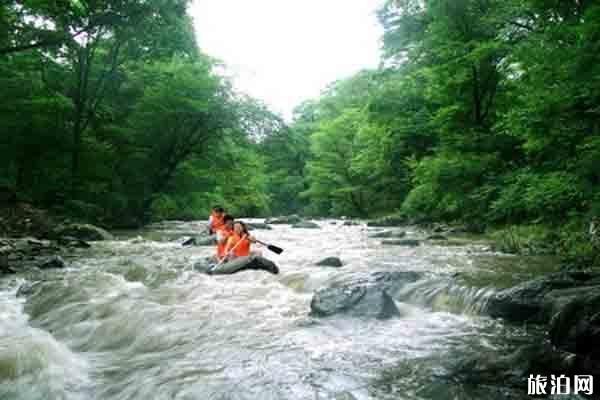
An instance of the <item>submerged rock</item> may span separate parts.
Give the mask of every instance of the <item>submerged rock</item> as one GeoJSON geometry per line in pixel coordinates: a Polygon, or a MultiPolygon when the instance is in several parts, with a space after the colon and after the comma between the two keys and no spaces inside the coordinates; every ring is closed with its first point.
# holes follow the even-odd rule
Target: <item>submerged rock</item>
{"type": "Polygon", "coordinates": [[[406,236],[406,232],[404,231],[396,231],[388,230],[386,231],[378,232],[368,236],[371,238],[402,238],[406,236]]]}
{"type": "Polygon", "coordinates": [[[384,240],[382,241],[382,245],[405,246],[412,247],[417,247],[419,246],[421,242],[419,240],[415,239],[403,239],[401,240],[384,240]]]}
{"type": "Polygon", "coordinates": [[[334,267],[338,268],[343,266],[343,264],[339,257],[328,257],[324,259],[315,264],[318,266],[325,266],[334,267]]]}
{"type": "Polygon", "coordinates": [[[61,237],[71,237],[85,241],[92,241],[113,240],[113,237],[110,233],[103,229],[89,224],[69,224],[60,226],[54,229],[53,233],[54,237],[60,238],[61,237]]]}
{"type": "Polygon", "coordinates": [[[330,287],[316,291],[311,302],[311,315],[315,317],[326,317],[338,314],[342,314],[359,317],[386,319],[401,315],[392,297],[393,293],[408,283],[414,282],[421,278],[422,274],[411,271],[400,271],[396,272],[377,272],[366,278],[359,278],[350,282],[335,284],[330,287]]]}
{"type": "Polygon", "coordinates": [[[313,222],[305,221],[297,223],[291,226],[293,227],[291,228],[313,229],[320,229],[320,226],[317,224],[313,222]]]}

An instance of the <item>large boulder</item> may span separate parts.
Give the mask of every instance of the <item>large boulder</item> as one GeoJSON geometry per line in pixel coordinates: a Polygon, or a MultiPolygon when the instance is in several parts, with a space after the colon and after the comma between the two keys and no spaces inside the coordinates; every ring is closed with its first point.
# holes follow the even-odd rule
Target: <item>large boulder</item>
{"type": "Polygon", "coordinates": [[[299,216],[295,215],[291,215],[289,216],[285,216],[272,219],[269,219],[265,220],[266,225],[267,224],[294,224],[302,222],[302,220],[299,216]]]}
{"type": "Polygon", "coordinates": [[[54,229],[53,235],[58,238],[63,237],[71,237],[85,241],[92,241],[113,240],[113,237],[110,233],[103,229],[90,224],[69,224],[65,225],[62,225],[54,229]]]}
{"type": "Polygon", "coordinates": [[[406,218],[398,216],[389,216],[369,221],[366,226],[373,227],[396,227],[406,225],[407,221],[406,218]]]}
{"type": "Polygon", "coordinates": [[[591,287],[577,288],[577,293],[564,302],[560,310],[551,319],[549,332],[551,343],[559,349],[575,354],[575,362],[579,371],[588,374],[600,376],[600,285],[591,287]]]}
{"type": "Polygon", "coordinates": [[[493,317],[500,317],[513,322],[548,323],[551,344],[562,354],[569,354],[569,365],[565,365],[561,373],[567,373],[600,375],[600,320],[600,274],[590,272],[560,271],[499,292],[488,300],[485,311],[493,317]]]}
{"type": "Polygon", "coordinates": [[[311,302],[311,315],[317,317],[326,317],[341,314],[358,317],[386,319],[401,315],[392,297],[394,293],[408,283],[414,282],[421,278],[422,274],[411,271],[399,271],[397,272],[381,272],[375,273],[365,278],[361,277],[346,282],[338,283],[320,290],[315,293],[311,302]]]}
{"type": "Polygon", "coordinates": [[[387,230],[385,231],[377,232],[368,236],[371,238],[402,238],[406,236],[406,232],[404,231],[399,231],[387,230]]]}
{"type": "Polygon", "coordinates": [[[574,271],[563,271],[550,274],[501,291],[488,299],[485,310],[490,316],[520,323],[525,322],[545,323],[550,321],[551,317],[562,310],[565,306],[580,295],[591,290],[596,291],[595,287],[600,287],[600,274],[574,271]]]}
{"type": "Polygon", "coordinates": [[[320,229],[320,226],[317,224],[313,222],[307,221],[301,221],[303,222],[295,223],[296,224],[292,225],[292,228],[311,229],[320,229]]]}
{"type": "Polygon", "coordinates": [[[343,264],[339,257],[328,257],[316,263],[317,266],[322,266],[333,267],[338,268],[343,266],[343,264]]]}

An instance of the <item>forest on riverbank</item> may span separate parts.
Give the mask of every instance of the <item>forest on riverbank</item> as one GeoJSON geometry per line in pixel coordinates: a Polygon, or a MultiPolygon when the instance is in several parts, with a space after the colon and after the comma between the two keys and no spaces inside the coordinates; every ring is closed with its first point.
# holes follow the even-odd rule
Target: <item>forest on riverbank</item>
{"type": "Polygon", "coordinates": [[[598,262],[598,222],[600,211],[600,4],[590,0],[388,0],[377,13],[384,30],[382,66],[330,84],[320,97],[301,104],[289,124],[258,101],[235,91],[222,72],[221,64],[199,50],[185,0],[83,1],[17,1],[0,6],[0,110],[3,132],[0,144],[0,185],[15,192],[19,200],[106,225],[138,225],[151,220],[205,218],[212,203],[223,204],[235,214],[255,216],[297,213],[312,216],[348,216],[364,218],[392,214],[415,221],[459,222],[476,231],[516,226],[501,233],[519,248],[519,237],[534,238],[587,266],[598,262]]]}

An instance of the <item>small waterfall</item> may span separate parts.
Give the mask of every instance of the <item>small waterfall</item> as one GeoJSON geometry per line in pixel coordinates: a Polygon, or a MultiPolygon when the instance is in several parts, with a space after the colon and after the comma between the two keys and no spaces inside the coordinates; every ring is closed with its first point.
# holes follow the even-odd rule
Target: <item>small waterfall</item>
{"type": "Polygon", "coordinates": [[[443,278],[429,280],[423,280],[407,285],[393,295],[396,300],[432,309],[434,311],[445,311],[455,313],[462,313],[470,315],[477,315],[483,312],[490,297],[496,293],[495,288],[482,288],[462,286],[453,279],[443,278]]]}

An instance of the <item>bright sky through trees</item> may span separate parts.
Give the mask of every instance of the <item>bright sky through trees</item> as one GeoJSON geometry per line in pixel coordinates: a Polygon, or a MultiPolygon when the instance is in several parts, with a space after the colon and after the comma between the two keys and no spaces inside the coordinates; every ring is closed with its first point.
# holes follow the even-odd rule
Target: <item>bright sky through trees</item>
{"type": "Polygon", "coordinates": [[[315,97],[332,81],[347,77],[361,69],[376,67],[379,61],[381,29],[377,22],[375,11],[382,2],[377,0],[259,0],[255,1],[235,0],[195,0],[190,11],[193,17],[200,47],[207,53],[227,63],[227,73],[233,76],[236,88],[264,101],[274,110],[289,118],[294,107],[304,100],[315,97]]]}

